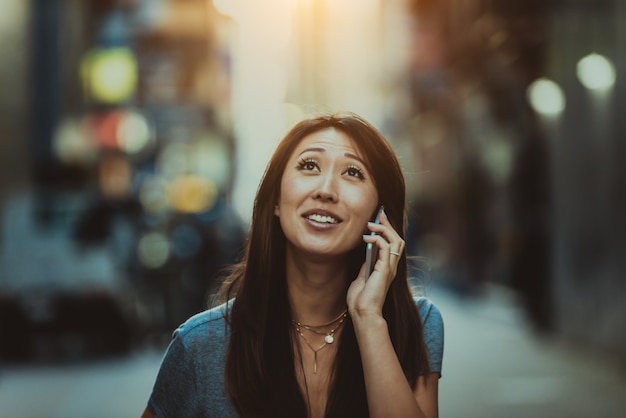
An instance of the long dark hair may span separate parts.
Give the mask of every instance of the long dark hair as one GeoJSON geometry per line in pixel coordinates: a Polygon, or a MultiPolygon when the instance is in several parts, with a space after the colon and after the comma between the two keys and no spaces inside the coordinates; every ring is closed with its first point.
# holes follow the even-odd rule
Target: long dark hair
{"type": "MultiPolygon", "coordinates": [[[[383,205],[393,227],[404,238],[406,223],[405,185],[402,170],[393,150],[376,128],[355,114],[335,114],[314,117],[300,122],[291,129],[279,144],[266,169],[255,199],[247,247],[242,261],[236,265],[222,287],[222,299],[229,300],[236,296],[227,318],[230,324],[231,336],[226,359],[225,375],[226,387],[239,413],[245,417],[304,417],[308,415],[305,399],[299,388],[295,373],[292,334],[290,327],[291,313],[287,292],[285,265],[286,240],[274,211],[274,207],[279,198],[281,181],[287,162],[296,146],[308,135],[324,129],[334,128],[343,132],[353,139],[363,156],[377,188],[379,199],[379,205],[383,205]]],[[[414,388],[418,376],[430,371],[423,337],[421,320],[408,284],[406,255],[402,253],[396,276],[389,289],[383,309],[392,342],[409,384],[414,388]]],[[[368,417],[368,409],[360,354],[352,324],[348,318],[339,340],[326,409],[326,417],[368,417]]],[[[364,246],[359,246],[350,253],[347,282],[355,279],[364,260],[364,246]]]]}

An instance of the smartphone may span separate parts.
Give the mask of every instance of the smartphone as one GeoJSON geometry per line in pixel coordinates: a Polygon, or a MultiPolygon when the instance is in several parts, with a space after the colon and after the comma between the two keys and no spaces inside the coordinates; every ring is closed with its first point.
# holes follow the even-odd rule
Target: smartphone
{"type": "MultiPolygon", "coordinates": [[[[374,268],[374,264],[376,263],[377,257],[378,247],[373,243],[367,243],[366,248],[366,258],[365,263],[366,267],[365,272],[365,279],[368,279],[370,275],[374,268]]],[[[374,223],[379,224],[380,222],[380,216],[384,209],[382,205],[378,211],[374,223]]],[[[374,236],[376,233],[371,231],[370,235],[374,236]]]]}

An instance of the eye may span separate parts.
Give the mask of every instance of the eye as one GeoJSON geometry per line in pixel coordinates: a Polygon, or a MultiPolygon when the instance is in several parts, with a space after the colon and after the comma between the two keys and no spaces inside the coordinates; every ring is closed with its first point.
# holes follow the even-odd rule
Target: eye
{"type": "Polygon", "coordinates": [[[356,166],[352,165],[349,165],[345,171],[345,175],[346,174],[351,177],[355,177],[361,180],[364,180],[365,178],[363,171],[363,170],[356,166]]]}
{"type": "Polygon", "coordinates": [[[309,158],[307,159],[303,159],[299,161],[298,162],[297,169],[303,171],[313,171],[320,168],[319,167],[318,163],[315,159],[309,158]]]}

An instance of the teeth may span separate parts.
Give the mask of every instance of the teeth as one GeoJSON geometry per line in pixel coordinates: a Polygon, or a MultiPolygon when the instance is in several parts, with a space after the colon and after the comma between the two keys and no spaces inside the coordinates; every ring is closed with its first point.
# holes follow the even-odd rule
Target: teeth
{"type": "Polygon", "coordinates": [[[328,216],[324,216],[315,214],[308,216],[308,219],[321,223],[329,223],[333,224],[337,223],[337,219],[328,216]]]}

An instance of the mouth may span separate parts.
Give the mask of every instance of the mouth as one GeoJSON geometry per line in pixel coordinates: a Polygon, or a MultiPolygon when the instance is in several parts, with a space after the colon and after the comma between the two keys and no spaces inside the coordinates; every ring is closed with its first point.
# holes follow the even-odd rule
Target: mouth
{"type": "Polygon", "coordinates": [[[309,211],[302,215],[304,218],[317,223],[324,224],[338,224],[342,222],[342,219],[336,215],[330,212],[323,210],[312,210],[314,211],[309,211]]]}

